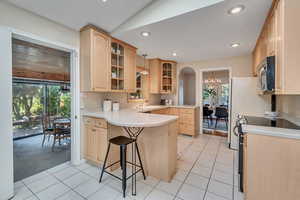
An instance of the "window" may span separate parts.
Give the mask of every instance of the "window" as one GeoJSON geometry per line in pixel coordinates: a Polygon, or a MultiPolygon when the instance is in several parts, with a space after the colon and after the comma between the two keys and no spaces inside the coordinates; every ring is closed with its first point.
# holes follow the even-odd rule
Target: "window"
{"type": "Polygon", "coordinates": [[[59,83],[43,82],[34,82],[18,80],[13,80],[13,103],[12,107],[13,113],[13,130],[14,138],[18,138],[26,136],[34,135],[42,133],[42,118],[44,114],[53,118],[60,117],[65,117],[69,118],[71,114],[71,96],[70,92],[61,92],[59,83]]]}

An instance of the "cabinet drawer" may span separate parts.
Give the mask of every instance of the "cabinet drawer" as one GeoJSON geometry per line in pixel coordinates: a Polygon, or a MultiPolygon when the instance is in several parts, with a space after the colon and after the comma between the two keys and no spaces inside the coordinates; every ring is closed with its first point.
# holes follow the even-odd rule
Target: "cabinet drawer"
{"type": "Polygon", "coordinates": [[[193,135],[195,134],[195,130],[193,125],[182,123],[180,123],[179,128],[179,132],[184,134],[193,135]]]}
{"type": "Polygon", "coordinates": [[[179,110],[176,108],[171,108],[170,107],[169,112],[170,115],[174,115],[178,116],[179,114],[179,110]]]}
{"type": "Polygon", "coordinates": [[[103,128],[107,129],[107,121],[103,119],[95,119],[95,127],[99,128],[103,128]]]}
{"type": "Polygon", "coordinates": [[[180,114],[180,122],[182,123],[189,124],[193,125],[194,123],[194,119],[195,121],[194,115],[190,114],[187,114],[183,113],[185,114],[180,114]]]}
{"type": "Polygon", "coordinates": [[[89,117],[84,117],[84,119],[83,120],[85,125],[90,126],[94,126],[95,121],[94,120],[93,118],[89,117]]]}
{"type": "Polygon", "coordinates": [[[181,108],[180,110],[180,114],[193,114],[194,113],[194,109],[190,109],[186,108],[185,110],[185,108],[181,108]]]}

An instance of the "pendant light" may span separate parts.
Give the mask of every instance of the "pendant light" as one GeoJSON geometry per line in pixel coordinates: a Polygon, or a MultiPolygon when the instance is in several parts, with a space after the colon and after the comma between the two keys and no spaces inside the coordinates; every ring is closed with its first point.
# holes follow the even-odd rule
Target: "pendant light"
{"type": "Polygon", "coordinates": [[[67,66],[67,71],[68,72],[64,73],[64,80],[62,84],[61,85],[60,89],[62,93],[66,93],[70,92],[70,84],[69,84],[67,79],[66,76],[66,75],[70,74],[68,73],[69,71],[67,66]]]}
{"type": "Polygon", "coordinates": [[[144,70],[140,72],[142,75],[148,75],[149,73],[149,72],[146,67],[146,58],[147,54],[143,54],[142,56],[144,57],[144,70]]]}
{"type": "Polygon", "coordinates": [[[221,80],[216,78],[215,72],[211,72],[211,77],[205,80],[204,79],[204,83],[210,85],[208,86],[212,86],[212,87],[217,85],[221,83],[222,81],[221,80]]]}

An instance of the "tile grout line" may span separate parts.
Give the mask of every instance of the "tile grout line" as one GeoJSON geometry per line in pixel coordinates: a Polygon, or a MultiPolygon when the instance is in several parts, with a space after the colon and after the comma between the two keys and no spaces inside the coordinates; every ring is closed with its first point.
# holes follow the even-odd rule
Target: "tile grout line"
{"type": "MultiPolygon", "coordinates": [[[[62,181],[57,178],[56,178],[57,177],[53,175],[56,179],[64,185],[70,189],[71,190],[69,190],[65,192],[73,191],[74,192],[81,197],[86,200],[87,198],[84,197],[80,194],[67,185],[62,181]]],[[[54,199],[57,199],[61,197],[67,193],[62,193],[64,194],[60,195],[54,199]]],[[[79,173],[77,173],[73,175],[67,178],[70,178],[75,175],[79,173]]],[[[79,168],[78,170],[80,171],[79,168]]]]}
{"type": "Polygon", "coordinates": [[[217,157],[220,150],[220,148],[221,142],[219,141],[217,153],[215,157],[214,164],[213,164],[211,173],[209,179],[207,186],[205,190],[205,194],[204,195],[203,200],[205,200],[206,195],[208,190],[209,185],[211,181],[212,177],[213,174],[215,169],[214,170],[216,163],[217,157]]]}
{"type": "MultiPolygon", "coordinates": [[[[45,188],[41,190],[38,192],[34,192],[30,189],[28,185],[32,183],[36,182],[44,178],[46,177],[44,177],[40,179],[32,182],[27,185],[26,183],[22,181],[23,183],[26,187],[27,188],[31,191],[34,195],[35,196],[39,199],[37,195],[37,194],[46,190],[56,184],[58,183],[54,183],[50,185],[49,185],[45,188]]],[[[56,180],[57,178],[56,177],[51,174],[52,173],[47,172],[47,170],[43,171],[48,174],[47,175],[54,177],[56,180]]]]}
{"type": "MultiPolygon", "coordinates": [[[[188,172],[184,180],[177,191],[173,200],[174,200],[178,197],[179,199],[180,197],[179,198],[178,195],[179,193],[186,181],[188,177],[191,173],[192,169],[193,169],[197,162],[200,158],[200,157],[208,144],[211,139],[212,138],[209,138],[206,143],[202,149],[199,153],[199,154],[198,158],[194,161],[193,165],[188,172]]],[[[192,143],[194,143],[193,141],[192,143]]]]}

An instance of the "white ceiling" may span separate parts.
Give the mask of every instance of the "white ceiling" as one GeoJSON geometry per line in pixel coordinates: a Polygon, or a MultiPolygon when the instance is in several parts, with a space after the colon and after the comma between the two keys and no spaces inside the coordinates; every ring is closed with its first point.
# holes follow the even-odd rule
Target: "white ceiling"
{"type": "Polygon", "coordinates": [[[78,30],[82,27],[89,23],[96,25],[109,32],[116,28],[120,25],[125,21],[134,15],[140,10],[149,4],[153,0],[109,0],[103,4],[102,0],[6,0],[6,1],[39,15],[47,18],[73,29],[78,30]]]}
{"type": "Polygon", "coordinates": [[[204,8],[152,24],[132,30],[115,34],[115,36],[132,44],[139,48],[139,53],[146,53],[151,57],[160,57],[166,59],[174,59],[180,62],[200,61],[199,60],[216,58],[236,56],[248,54],[253,50],[257,38],[259,34],[272,2],[272,0],[226,0],[226,1],[204,8]],[[246,9],[237,16],[228,15],[227,13],[230,8],[240,4],[245,5],[246,9]],[[141,36],[140,33],[145,30],[151,32],[151,36],[146,38],[141,36]],[[237,42],[242,45],[237,48],[231,48],[229,44],[237,42]],[[172,52],[177,52],[177,57],[172,57],[172,52]]]}
{"type": "Polygon", "coordinates": [[[88,23],[94,24],[109,32],[113,31],[113,35],[137,47],[139,54],[147,53],[151,57],[159,57],[163,59],[172,59],[181,62],[185,62],[196,61],[206,59],[226,57],[248,54],[253,50],[255,43],[272,2],[272,0],[224,0],[201,0],[203,5],[198,7],[199,9],[186,8],[186,10],[179,9],[184,4],[195,3],[195,0],[122,0],[108,0],[105,4],[100,0],[50,0],[46,1],[36,0],[5,0],[18,6],[77,30],[88,23]],[[156,12],[155,23],[144,25],[141,22],[139,27],[133,26],[129,29],[120,28],[133,21],[141,21],[139,17],[144,16],[143,12],[149,15],[149,8],[154,6],[156,12]],[[159,21],[159,5],[163,5],[166,10],[165,1],[177,3],[179,11],[177,15],[173,13],[169,17],[163,16],[159,21]],[[246,9],[240,14],[236,16],[231,16],[226,13],[232,7],[240,4],[245,5],[246,9]],[[151,32],[151,36],[146,38],[141,36],[140,33],[145,30],[151,32]],[[241,46],[234,49],[229,46],[234,42],[239,42],[241,46]],[[177,57],[172,56],[173,51],[177,53],[177,57]],[[204,7],[205,3],[212,6],[204,7]]]}

